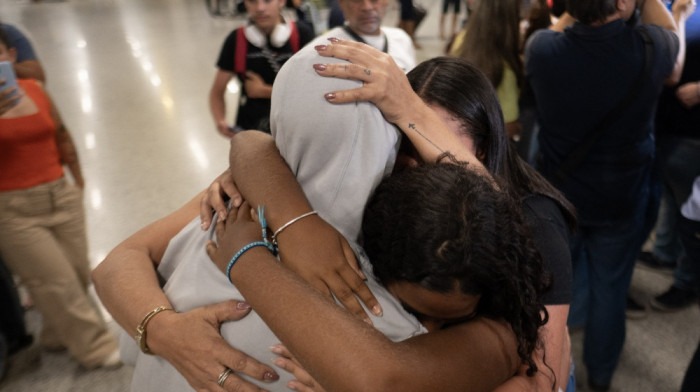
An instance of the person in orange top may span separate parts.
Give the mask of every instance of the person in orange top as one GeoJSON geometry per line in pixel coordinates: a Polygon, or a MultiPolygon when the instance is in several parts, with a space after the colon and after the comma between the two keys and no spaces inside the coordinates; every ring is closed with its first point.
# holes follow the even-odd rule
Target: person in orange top
{"type": "MultiPolygon", "coordinates": [[[[55,107],[39,82],[33,79],[18,79],[18,86],[23,92],[18,103],[0,116],[0,251],[8,267],[26,286],[43,318],[43,329],[40,339],[41,345],[53,349],[68,349],[71,355],[86,368],[120,365],[120,360],[116,341],[89,300],[87,289],[90,270],[88,257],[82,194],[84,182],[74,144],[55,107]],[[67,167],[75,181],[75,186],[65,179],[63,165],[67,167]]],[[[4,31],[0,31],[0,61],[15,61],[16,55],[4,31]]]]}

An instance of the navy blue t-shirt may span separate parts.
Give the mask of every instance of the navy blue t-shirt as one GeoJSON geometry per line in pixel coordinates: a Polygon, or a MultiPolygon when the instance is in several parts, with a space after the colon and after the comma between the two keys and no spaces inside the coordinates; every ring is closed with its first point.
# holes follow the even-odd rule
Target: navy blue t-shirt
{"type": "Polygon", "coordinates": [[[639,94],[603,134],[581,164],[571,172],[566,182],[557,185],[577,209],[581,224],[594,223],[603,220],[629,217],[634,210],[636,196],[645,190],[654,154],[653,119],[657,101],[664,81],[672,72],[679,46],[677,36],[666,29],[651,25],[628,27],[621,18],[601,26],[589,26],[577,23],[562,33],[548,30],[539,31],[532,36],[526,48],[526,74],[536,100],[540,129],[539,140],[541,157],[538,168],[549,180],[565,160],[608,113],[621,101],[643,70],[646,57],[644,41],[636,29],[646,29],[654,44],[654,56],[649,79],[645,81],[639,94]]]}

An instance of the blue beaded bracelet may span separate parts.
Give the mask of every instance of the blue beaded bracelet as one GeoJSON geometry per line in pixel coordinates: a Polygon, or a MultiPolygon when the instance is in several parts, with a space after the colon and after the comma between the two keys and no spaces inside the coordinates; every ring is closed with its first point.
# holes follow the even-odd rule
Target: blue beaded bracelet
{"type": "Polygon", "coordinates": [[[233,266],[242,255],[247,251],[255,247],[262,246],[268,248],[268,243],[261,241],[256,241],[250,243],[246,245],[237,252],[231,259],[227,266],[226,271],[226,275],[230,283],[234,284],[233,283],[230,277],[230,272],[233,266]]]}

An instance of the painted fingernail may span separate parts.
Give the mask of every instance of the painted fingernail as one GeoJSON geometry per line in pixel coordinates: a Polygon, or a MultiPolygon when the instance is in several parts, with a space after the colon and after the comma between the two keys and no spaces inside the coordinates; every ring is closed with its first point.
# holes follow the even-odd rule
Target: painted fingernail
{"type": "Polygon", "coordinates": [[[276,354],[282,354],[282,350],[280,346],[278,345],[274,345],[269,347],[270,351],[276,354]]]}
{"type": "Polygon", "coordinates": [[[281,357],[278,357],[273,360],[274,364],[280,367],[284,367],[286,363],[286,359],[281,357]]]}
{"type": "Polygon", "coordinates": [[[327,39],[329,40],[329,41],[333,43],[337,43],[341,41],[337,38],[335,37],[331,37],[327,39]]]}
{"type": "Polygon", "coordinates": [[[330,101],[334,100],[336,98],[336,94],[334,93],[328,93],[324,95],[325,99],[326,99],[330,101]]]}
{"type": "Polygon", "coordinates": [[[279,375],[273,372],[269,371],[264,373],[263,377],[265,381],[275,381],[279,379],[279,375]]]}
{"type": "Polygon", "coordinates": [[[327,45],[318,45],[314,47],[315,50],[320,51],[325,51],[327,49],[327,45]]]}
{"type": "Polygon", "coordinates": [[[209,225],[208,226],[208,222],[202,222],[200,226],[201,230],[205,231],[207,230],[209,225]]]}
{"type": "Polygon", "coordinates": [[[372,309],[372,313],[377,316],[382,316],[383,312],[382,313],[382,309],[379,305],[375,305],[372,309]]]}
{"type": "Polygon", "coordinates": [[[313,67],[315,70],[320,71],[325,71],[327,67],[326,64],[314,64],[313,67]]]}
{"type": "Polygon", "coordinates": [[[242,310],[247,310],[251,308],[251,307],[248,303],[244,302],[238,302],[236,306],[237,309],[242,310]]]}

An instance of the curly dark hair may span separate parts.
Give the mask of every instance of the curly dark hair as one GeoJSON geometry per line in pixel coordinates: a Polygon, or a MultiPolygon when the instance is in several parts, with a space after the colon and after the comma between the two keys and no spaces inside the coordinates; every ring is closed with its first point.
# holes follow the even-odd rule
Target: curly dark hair
{"type": "Polygon", "coordinates": [[[527,375],[532,375],[538,370],[531,357],[532,352],[540,343],[538,329],[547,322],[548,314],[540,299],[541,294],[549,288],[551,281],[534,246],[518,207],[506,193],[496,189],[490,180],[461,165],[449,163],[423,165],[393,174],[382,181],[369,201],[364,213],[362,235],[364,248],[372,263],[374,274],[383,285],[404,281],[417,284],[427,289],[443,293],[452,292],[457,286],[465,294],[481,296],[476,312],[477,316],[507,320],[517,337],[519,357],[529,365],[527,375]]]}

